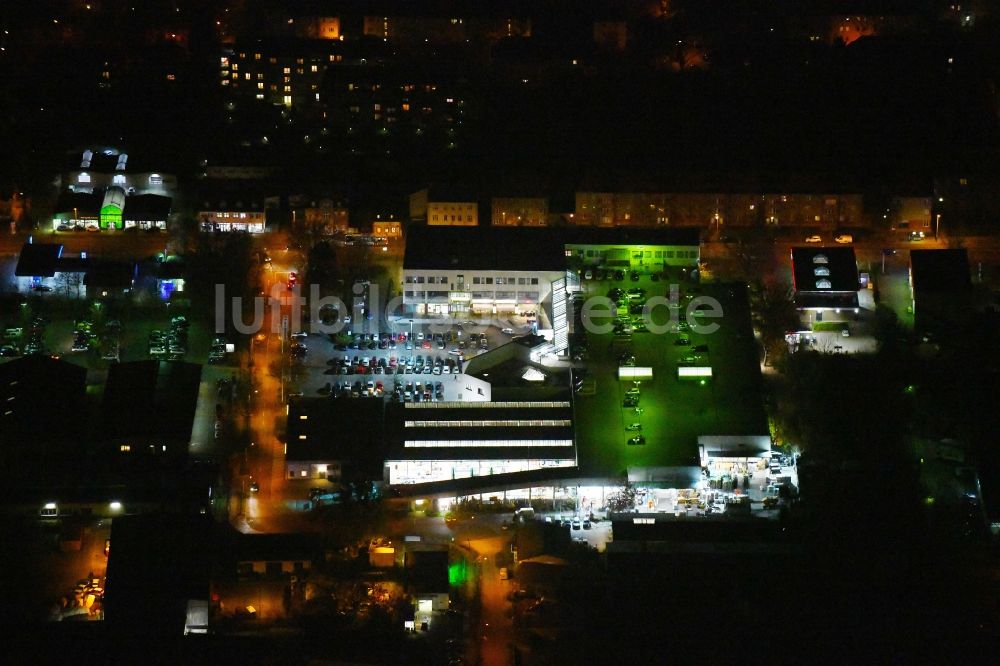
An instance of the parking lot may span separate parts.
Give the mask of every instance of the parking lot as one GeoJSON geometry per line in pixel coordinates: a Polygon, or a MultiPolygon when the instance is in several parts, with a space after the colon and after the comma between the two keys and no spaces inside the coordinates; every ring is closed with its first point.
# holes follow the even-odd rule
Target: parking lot
{"type": "Polygon", "coordinates": [[[496,326],[463,322],[449,326],[444,323],[408,323],[393,324],[379,333],[356,333],[349,341],[335,342],[330,335],[298,333],[290,337],[288,349],[292,359],[293,371],[289,391],[290,395],[344,397],[379,396],[391,397],[395,393],[400,401],[457,401],[460,388],[453,382],[463,370],[465,361],[509,341],[515,336],[530,331],[527,325],[516,329],[504,326],[506,333],[496,326]]]}
{"type": "MultiPolygon", "coordinates": [[[[686,317],[690,324],[678,321],[664,333],[649,332],[624,321],[617,323],[616,332],[574,334],[574,340],[584,343],[585,353],[579,353],[581,344],[574,345],[575,365],[584,369],[593,389],[576,393],[577,442],[582,472],[598,474],[622,474],[628,467],[698,466],[697,443],[698,435],[768,434],[767,422],[759,396],[759,360],[750,322],[749,306],[741,285],[710,284],[700,285],[678,280],[680,308],[659,308],[651,313],[654,326],[666,325],[673,310],[687,310],[687,304],[700,295],[714,298],[721,305],[722,317],[706,321],[695,309],[686,317]],[[619,366],[651,369],[653,377],[636,380],[619,380],[619,366]],[[711,377],[679,379],[678,368],[711,368],[711,377]],[[712,333],[699,333],[690,320],[718,323],[719,329],[712,333]]],[[[607,296],[612,289],[642,289],[644,297],[621,299],[630,305],[668,293],[670,282],[642,274],[638,280],[583,280],[584,296],[607,296]]]]}
{"type": "Polygon", "coordinates": [[[227,352],[226,341],[214,335],[204,323],[167,308],[141,308],[112,304],[87,307],[78,303],[58,303],[50,301],[43,304],[33,303],[26,317],[9,317],[5,320],[0,341],[0,355],[11,358],[25,354],[52,354],[92,369],[103,370],[108,363],[144,360],[174,360],[225,365],[233,360],[232,352],[227,352]]]}

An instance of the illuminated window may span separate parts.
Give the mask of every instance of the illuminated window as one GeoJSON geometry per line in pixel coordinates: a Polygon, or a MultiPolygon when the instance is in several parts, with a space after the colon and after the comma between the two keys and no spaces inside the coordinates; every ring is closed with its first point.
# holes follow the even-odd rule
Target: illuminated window
{"type": "Polygon", "coordinates": [[[314,73],[318,72],[318,66],[316,65],[312,65],[310,69],[312,70],[310,71],[314,73]]]}
{"type": "Polygon", "coordinates": [[[78,177],[78,182],[81,183],[90,183],[91,181],[89,174],[85,173],[80,173],[78,177]]]}
{"type": "Polygon", "coordinates": [[[292,92],[292,89],[290,85],[286,85],[285,87],[284,85],[284,92],[288,93],[292,92]]]}
{"type": "Polygon", "coordinates": [[[251,80],[251,75],[248,71],[244,76],[245,80],[251,80]]]}
{"type": "Polygon", "coordinates": [[[120,446],[120,452],[128,453],[131,449],[130,445],[126,444],[124,444],[120,446]]]}
{"type": "Polygon", "coordinates": [[[263,88],[264,90],[264,83],[262,82],[258,82],[257,84],[257,88],[262,90],[263,88]]]}
{"type": "Polygon", "coordinates": [[[255,53],[254,55],[254,59],[259,61],[260,59],[261,61],[261,54],[259,53],[255,53]]]}
{"type": "Polygon", "coordinates": [[[530,448],[537,447],[570,447],[574,444],[572,440],[544,440],[510,439],[508,440],[405,440],[403,448],[517,448],[526,447],[530,448]]]}
{"type": "Polygon", "coordinates": [[[832,284],[830,280],[823,279],[816,281],[816,289],[832,289],[832,284]]]}

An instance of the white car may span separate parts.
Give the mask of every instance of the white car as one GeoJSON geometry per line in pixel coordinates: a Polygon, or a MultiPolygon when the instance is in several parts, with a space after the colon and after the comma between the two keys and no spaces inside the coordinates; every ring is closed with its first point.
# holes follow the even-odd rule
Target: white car
{"type": "Polygon", "coordinates": [[[853,237],[848,234],[842,234],[835,237],[835,242],[839,244],[848,244],[853,243],[853,237]]]}
{"type": "Polygon", "coordinates": [[[820,243],[823,241],[822,240],[821,236],[817,235],[810,235],[812,236],[808,236],[805,240],[806,243],[820,243]]]}
{"type": "Polygon", "coordinates": [[[515,333],[514,329],[510,328],[503,328],[500,332],[506,335],[514,335],[515,333]]]}

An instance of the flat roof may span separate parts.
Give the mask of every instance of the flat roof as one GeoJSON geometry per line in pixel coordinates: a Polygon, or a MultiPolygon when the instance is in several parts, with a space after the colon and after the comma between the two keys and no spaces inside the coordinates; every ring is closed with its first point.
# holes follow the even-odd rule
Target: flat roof
{"type": "Polygon", "coordinates": [[[111,537],[113,543],[108,560],[105,600],[106,619],[110,625],[146,634],[166,634],[180,637],[183,632],[189,599],[208,599],[212,565],[216,560],[217,530],[209,517],[200,515],[174,514],[147,514],[115,518],[112,524],[111,537]]]}
{"type": "Polygon", "coordinates": [[[186,362],[148,360],[113,364],[109,366],[103,404],[103,436],[112,441],[135,439],[145,442],[156,440],[168,442],[190,442],[201,377],[201,366],[186,362]]]}
{"type": "Polygon", "coordinates": [[[380,398],[300,398],[290,401],[287,422],[287,450],[286,459],[290,461],[311,461],[320,460],[341,461],[356,468],[366,474],[380,477],[386,452],[384,421],[384,400],[380,398]]]}
{"type": "MultiPolygon", "coordinates": [[[[767,436],[769,432],[761,395],[760,361],[754,340],[747,292],[745,284],[714,283],[702,285],[680,284],[683,292],[715,298],[722,305],[723,317],[710,321],[720,326],[714,333],[687,332],[688,345],[677,345],[680,333],[634,333],[628,346],[636,358],[637,366],[653,367],[653,379],[641,383],[640,414],[624,404],[629,383],[617,379],[618,358],[623,346],[612,346],[614,333],[585,333],[589,351],[589,376],[595,380],[596,390],[593,395],[573,394],[574,417],[580,474],[594,477],[620,475],[629,470],[699,466],[698,439],[704,436],[767,436]],[[713,376],[710,382],[678,380],[676,371],[695,346],[708,346],[698,363],[712,368],[713,376]],[[645,439],[645,445],[630,445],[627,440],[640,433],[645,439]],[[635,422],[642,425],[641,433],[626,429],[635,422]]],[[[640,282],[655,297],[668,287],[664,282],[640,282]]]]}
{"type": "Polygon", "coordinates": [[[963,292],[971,289],[971,278],[967,249],[942,249],[940,250],[910,250],[910,261],[914,291],[917,295],[934,292],[963,292]]]}
{"type": "Polygon", "coordinates": [[[15,271],[15,276],[22,277],[51,277],[55,275],[59,259],[62,254],[63,248],[62,244],[32,243],[25,243],[20,251],[15,271]]]}
{"type": "Polygon", "coordinates": [[[822,295],[840,292],[857,292],[859,288],[859,281],[856,257],[852,246],[841,247],[793,247],[791,251],[793,267],[793,285],[796,295],[796,303],[799,304],[799,294],[822,295]]]}
{"type": "Polygon", "coordinates": [[[166,221],[171,211],[172,198],[153,194],[134,195],[126,196],[123,216],[125,220],[143,221],[153,219],[166,221]]]}
{"type": "Polygon", "coordinates": [[[126,149],[108,146],[87,146],[67,152],[63,161],[63,172],[84,171],[89,171],[97,173],[144,173],[157,170],[150,167],[142,155],[132,153],[126,149]],[[89,167],[82,167],[84,150],[90,150],[92,154],[89,167]],[[120,171],[116,168],[122,154],[128,155],[124,170],[120,171]]]}
{"type": "Polygon", "coordinates": [[[92,262],[87,269],[84,279],[84,285],[92,287],[123,288],[131,288],[135,274],[135,264],[126,262],[102,261],[100,262],[92,262]]]}
{"type": "Polygon", "coordinates": [[[75,211],[77,215],[96,216],[99,214],[103,201],[104,194],[102,189],[94,192],[80,192],[64,191],[60,193],[57,199],[54,212],[57,213],[70,213],[75,211]]]}
{"type": "Polygon", "coordinates": [[[699,243],[699,230],[695,228],[653,228],[627,227],[605,228],[581,227],[557,228],[480,226],[469,227],[422,225],[409,226],[403,269],[422,270],[440,269],[534,271],[561,271],[566,269],[566,245],[652,245],[697,247],[699,243]]]}
{"type": "Polygon", "coordinates": [[[569,401],[536,402],[414,403],[392,403],[387,406],[386,435],[390,450],[388,454],[392,460],[410,460],[575,459],[576,453],[571,407],[569,401]],[[441,407],[420,408],[424,404],[441,407]]]}
{"type": "MultiPolygon", "coordinates": [[[[64,441],[74,446],[79,443],[81,432],[86,429],[83,411],[87,369],[76,364],[42,355],[28,355],[0,364],[0,402],[4,407],[0,412],[0,442],[32,448],[41,441],[64,441]]],[[[79,446],[80,452],[86,447],[79,446]]]]}

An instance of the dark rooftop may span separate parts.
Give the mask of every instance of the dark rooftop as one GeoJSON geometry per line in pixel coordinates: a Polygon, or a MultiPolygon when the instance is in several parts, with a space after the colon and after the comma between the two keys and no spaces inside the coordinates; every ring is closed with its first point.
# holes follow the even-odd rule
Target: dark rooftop
{"type": "Polygon", "coordinates": [[[447,550],[433,551],[415,550],[407,553],[407,559],[412,563],[407,570],[407,578],[416,593],[447,593],[449,589],[449,577],[448,573],[449,555],[447,550]]]}
{"type": "Polygon", "coordinates": [[[70,213],[75,211],[77,215],[94,216],[98,216],[103,202],[104,192],[99,190],[99,191],[91,193],[64,191],[60,193],[57,199],[54,211],[56,213],[70,213]]]}
{"type": "Polygon", "coordinates": [[[123,219],[134,221],[165,220],[169,217],[172,201],[170,197],[151,194],[131,195],[126,198],[123,213],[123,219]]]}
{"type": "Polygon", "coordinates": [[[490,408],[438,403],[421,407],[427,403],[391,404],[387,406],[386,425],[387,439],[394,459],[416,460],[425,459],[500,459],[534,457],[576,459],[573,425],[537,425],[528,427],[515,425],[488,425],[488,422],[553,420],[571,422],[574,415],[566,395],[566,407],[528,406],[499,406],[490,408]],[[510,440],[569,440],[570,446],[510,446],[510,440]],[[405,446],[406,441],[447,441],[456,446],[405,446]],[[462,442],[496,442],[496,445],[460,446],[462,442]],[[423,421],[425,426],[406,427],[407,421],[423,421]],[[426,425],[428,421],[439,421],[443,425],[426,425]]]}
{"type": "Polygon", "coordinates": [[[423,225],[412,225],[408,230],[404,269],[436,269],[459,268],[469,270],[557,271],[566,269],[565,245],[680,245],[697,247],[699,243],[699,230],[694,228],[588,228],[582,227],[560,228],[506,227],[481,226],[475,227],[458,227],[423,225]]]}
{"type": "Polygon", "coordinates": [[[103,433],[109,441],[127,441],[132,444],[187,444],[190,440],[201,377],[201,365],[175,361],[157,361],[151,360],[112,364],[109,368],[103,403],[103,433]]]}
{"type": "Polygon", "coordinates": [[[963,292],[971,290],[971,278],[967,252],[965,249],[944,249],[942,250],[910,250],[910,261],[914,291],[918,294],[932,292],[963,292]]]}
{"type": "Polygon", "coordinates": [[[194,203],[201,211],[231,211],[262,212],[264,208],[263,198],[258,194],[247,191],[205,189],[194,203]]]}
{"type": "Polygon", "coordinates": [[[81,170],[99,173],[116,173],[119,159],[122,154],[127,155],[124,173],[139,173],[157,170],[148,164],[142,155],[134,154],[126,149],[121,149],[109,146],[83,146],[78,149],[67,152],[63,161],[63,170],[69,172],[81,170]],[[92,154],[89,166],[82,167],[84,150],[90,150],[92,154]]]}
{"type": "Polygon", "coordinates": [[[856,258],[852,247],[794,247],[792,252],[794,297],[796,305],[800,308],[858,308],[858,295],[859,281],[856,258]]]}
{"type": "Polygon", "coordinates": [[[120,632],[131,634],[145,634],[181,636],[185,626],[188,599],[208,600],[211,569],[215,556],[212,547],[215,542],[213,525],[207,517],[195,515],[148,514],[116,518],[113,523],[111,537],[112,544],[107,567],[105,602],[106,621],[120,632]]]}
{"type": "Polygon", "coordinates": [[[21,250],[15,270],[15,275],[21,277],[53,277],[57,269],[58,261],[62,254],[63,248],[62,244],[26,243],[21,250]]]}
{"type": "Polygon", "coordinates": [[[86,426],[81,413],[83,404],[87,372],[85,368],[69,362],[42,355],[32,355],[15,359],[0,365],[0,401],[4,406],[0,419],[0,442],[5,446],[22,446],[38,449],[43,441],[78,441],[86,426]]]}
{"type": "Polygon", "coordinates": [[[381,478],[385,450],[383,426],[383,399],[362,399],[300,398],[291,402],[289,406],[287,433],[287,460],[297,461],[314,460],[338,460],[356,468],[360,473],[375,478],[381,478]]]}
{"type": "Polygon", "coordinates": [[[131,287],[135,276],[135,265],[127,262],[115,262],[106,261],[91,263],[84,278],[85,286],[119,289],[126,289],[131,287]]]}
{"type": "Polygon", "coordinates": [[[231,530],[228,536],[226,552],[233,561],[258,561],[309,560],[318,559],[323,552],[319,538],[316,534],[295,533],[246,534],[231,530]]]}

